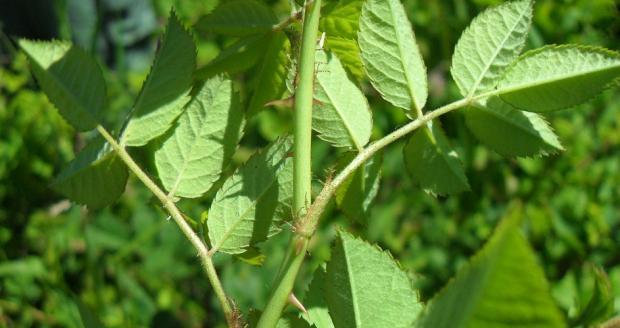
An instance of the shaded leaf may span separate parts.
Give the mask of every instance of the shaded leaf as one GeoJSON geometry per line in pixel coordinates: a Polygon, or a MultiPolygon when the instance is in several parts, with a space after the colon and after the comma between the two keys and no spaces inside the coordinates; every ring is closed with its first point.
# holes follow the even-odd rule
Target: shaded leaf
{"type": "Polygon", "coordinates": [[[319,137],[336,147],[342,147],[352,149],[361,150],[369,141],[372,128],[372,117],[368,103],[364,95],[348,77],[338,58],[332,54],[319,51],[316,56],[316,61],[326,63],[325,67],[316,73],[315,88],[316,105],[313,111],[312,124],[314,130],[318,132],[319,137]]]}
{"type": "Polygon", "coordinates": [[[132,115],[123,133],[121,142],[129,146],[143,146],[151,140],[163,134],[169,129],[173,122],[182,111],[184,106],[190,99],[188,95],[191,86],[192,76],[196,63],[196,48],[192,36],[185,28],[173,12],[171,12],[164,36],[161,42],[161,47],[157,53],[149,74],[134,105],[132,115]]]}
{"type": "Polygon", "coordinates": [[[404,148],[404,153],[405,165],[414,182],[426,191],[432,194],[447,195],[469,190],[469,186],[461,163],[456,152],[449,146],[447,138],[441,128],[434,123],[426,127],[422,127],[416,131],[409,139],[404,148]]]}
{"type": "Polygon", "coordinates": [[[242,253],[247,247],[264,240],[280,231],[280,225],[291,216],[292,186],[292,159],[288,156],[292,146],[292,138],[284,138],[278,140],[269,147],[254,156],[232,176],[225,181],[222,187],[217,193],[209,211],[208,227],[209,239],[213,245],[213,249],[232,254],[242,253]]]}
{"type": "Polygon", "coordinates": [[[32,68],[33,73],[48,98],[55,106],[63,117],[78,131],[86,131],[95,128],[99,123],[106,106],[106,87],[102,72],[94,58],[78,47],[66,42],[43,42],[31,41],[22,39],[18,43],[28,57],[32,68]]]}
{"type": "Polygon", "coordinates": [[[465,110],[466,123],[471,132],[483,143],[496,152],[504,156],[528,156],[552,154],[564,150],[558,138],[543,117],[535,113],[519,111],[495,96],[484,104],[478,104],[465,110]]]}
{"type": "Polygon", "coordinates": [[[596,326],[596,324],[610,318],[614,312],[614,295],[610,280],[609,279],[603,269],[594,265],[589,265],[588,270],[593,275],[594,283],[592,294],[585,304],[581,304],[577,315],[571,322],[571,327],[585,326],[587,327],[596,326]]]}
{"type": "Polygon", "coordinates": [[[499,95],[503,100],[520,109],[535,112],[548,112],[574,106],[582,103],[599,94],[615,80],[620,78],[620,54],[603,48],[572,45],[565,45],[561,46],[549,46],[528,52],[519,58],[512,66],[507,69],[494,93],[499,95]]]}
{"type": "Polygon", "coordinates": [[[374,87],[380,92],[384,99],[396,106],[408,110],[421,111],[425,104],[428,96],[426,68],[416,42],[411,25],[399,0],[367,0],[364,5],[360,19],[358,38],[363,63],[369,78],[374,87]]]}
{"type": "Polygon", "coordinates": [[[68,165],[55,179],[50,187],[77,203],[87,205],[93,208],[101,208],[110,205],[120,197],[124,191],[128,176],[128,172],[125,165],[107,143],[104,143],[103,139],[97,138],[86,146],[68,165]]]}
{"type": "Polygon", "coordinates": [[[272,29],[273,25],[277,23],[277,18],[270,8],[258,1],[252,0],[233,0],[222,2],[214,11],[203,17],[196,23],[195,27],[200,33],[205,34],[209,32],[217,33],[232,36],[243,36],[268,32],[272,29]]]}
{"type": "MultiPolygon", "coordinates": [[[[351,219],[364,224],[369,215],[370,206],[378,192],[381,175],[382,155],[377,155],[366,162],[363,166],[359,168],[342,183],[336,191],[335,197],[338,207],[351,219]]],[[[354,154],[349,154],[342,159],[339,166],[342,168],[350,162],[354,158],[354,154]]]]}
{"type": "Polygon", "coordinates": [[[326,272],[323,267],[318,267],[314,273],[311,284],[309,286],[305,297],[303,303],[308,313],[301,314],[307,322],[317,328],[334,328],[334,325],[330,316],[325,298],[325,286],[326,272]]]}
{"type": "Polygon", "coordinates": [[[271,34],[265,35],[253,35],[246,37],[240,39],[230,46],[222,50],[218,56],[201,68],[196,71],[195,78],[199,80],[207,79],[221,73],[227,73],[232,75],[246,70],[256,65],[264,55],[267,48],[271,41],[271,34]]]}
{"type": "Polygon", "coordinates": [[[236,254],[235,257],[241,261],[254,266],[262,266],[266,258],[266,257],[258,248],[252,247],[250,247],[242,253],[240,254],[236,254]]]}
{"type": "Polygon", "coordinates": [[[176,126],[159,148],[155,153],[155,163],[159,177],[165,189],[175,196],[181,197],[194,198],[201,196],[212,187],[213,183],[218,180],[223,169],[228,165],[240,138],[243,119],[243,114],[237,94],[233,91],[232,80],[221,77],[216,77],[206,81],[198,93],[192,100],[180,117],[176,126]]]}
{"type": "Polygon", "coordinates": [[[456,46],[452,61],[451,72],[463,96],[471,96],[492,89],[496,84],[504,70],[517,58],[525,43],[532,19],[532,0],[527,0],[507,2],[487,10],[477,16],[463,33],[456,46]]]}
{"type": "Polygon", "coordinates": [[[434,298],[426,309],[417,326],[422,328],[489,327],[565,327],[564,318],[551,298],[548,285],[543,272],[527,242],[518,229],[520,220],[521,211],[515,210],[500,225],[492,237],[477,255],[473,257],[468,264],[457,273],[455,278],[434,298]]]}
{"type": "Polygon", "coordinates": [[[422,305],[407,275],[398,265],[389,254],[341,230],[332,251],[332,257],[327,266],[327,273],[325,281],[325,289],[328,308],[335,327],[410,327],[422,309],[422,305]]]}
{"type": "Polygon", "coordinates": [[[341,1],[329,2],[322,8],[322,14],[319,25],[319,29],[327,34],[327,39],[335,37],[356,40],[359,27],[359,19],[364,1],[362,0],[339,0],[341,1]]]}

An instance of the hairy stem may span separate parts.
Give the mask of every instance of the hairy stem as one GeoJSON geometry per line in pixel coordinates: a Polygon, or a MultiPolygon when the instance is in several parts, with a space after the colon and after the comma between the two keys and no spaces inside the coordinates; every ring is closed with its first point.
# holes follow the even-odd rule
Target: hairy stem
{"type": "MultiPolygon", "coordinates": [[[[294,135],[293,182],[294,193],[293,200],[293,210],[298,215],[305,215],[307,208],[311,202],[311,149],[312,127],[312,113],[314,86],[315,55],[321,4],[321,0],[307,0],[304,11],[301,49],[298,63],[299,81],[295,93],[294,135]]],[[[308,240],[302,236],[293,236],[288,250],[289,254],[285,260],[281,274],[277,277],[276,286],[258,323],[257,328],[270,328],[275,327],[287,303],[288,297],[293,288],[295,280],[305,256],[308,240]]]]}
{"type": "Polygon", "coordinates": [[[233,326],[234,322],[233,311],[230,302],[226,296],[210,256],[208,247],[194,231],[186,221],[182,214],[172,199],[166,195],[138,165],[124,147],[121,146],[103,126],[99,125],[96,129],[112,147],[121,159],[143,184],[157,197],[186,237],[197,251],[202,263],[204,269],[226,317],[227,322],[229,326],[233,326]]]}

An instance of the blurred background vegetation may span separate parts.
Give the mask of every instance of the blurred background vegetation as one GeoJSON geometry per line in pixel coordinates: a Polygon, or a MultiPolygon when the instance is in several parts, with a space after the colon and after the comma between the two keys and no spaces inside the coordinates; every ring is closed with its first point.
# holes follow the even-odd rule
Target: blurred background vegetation
{"type": "MultiPolygon", "coordinates": [[[[94,212],[71,204],[47,186],[89,135],[78,136],[59,116],[30,76],[25,58],[13,46],[16,37],[69,39],[95,54],[104,66],[110,99],[109,121],[118,121],[131,107],[151,63],[163,25],[172,6],[189,26],[217,6],[218,0],[48,0],[1,1],[0,13],[0,327],[82,327],[79,308],[111,327],[216,327],[223,324],[222,317],[193,250],[140,183],[131,178],[122,200],[112,207],[94,212]]],[[[620,91],[616,88],[577,110],[556,113],[548,117],[567,151],[545,158],[505,159],[481,146],[465,128],[462,113],[455,112],[441,120],[465,164],[472,191],[448,198],[434,198],[415,188],[405,176],[400,147],[391,145],[383,155],[383,175],[379,194],[365,220],[352,222],[334,208],[327,214],[302,277],[299,289],[321,260],[329,259],[329,243],[340,225],[389,250],[414,277],[424,300],[430,298],[485,241],[506,209],[516,202],[522,203],[527,234],[545,269],[555,298],[575,327],[583,323],[584,308],[595,292],[596,282],[611,283],[611,301],[603,316],[620,315],[620,91]]],[[[458,93],[449,76],[449,60],[460,33],[477,13],[501,0],[404,0],[430,73],[432,98],[429,109],[456,99],[458,93]]],[[[614,0],[537,0],[535,21],[528,48],[554,43],[578,43],[620,49],[620,3],[614,0]]],[[[264,262],[261,268],[227,255],[214,258],[226,289],[244,313],[263,306],[288,237],[288,231],[262,245],[264,262]]],[[[236,163],[240,163],[249,153],[290,129],[290,110],[268,108],[250,120],[236,163]]],[[[370,93],[377,138],[407,121],[402,113],[370,93]]],[[[221,36],[197,34],[199,66],[207,63],[233,40],[221,36]]],[[[317,189],[325,171],[336,163],[337,153],[318,140],[313,150],[317,189]]],[[[203,199],[180,204],[187,213],[198,218],[211,201],[209,195],[203,199]]],[[[290,13],[287,0],[266,1],[282,19],[290,13]]],[[[253,75],[249,72],[235,75],[241,91],[253,75]]]]}

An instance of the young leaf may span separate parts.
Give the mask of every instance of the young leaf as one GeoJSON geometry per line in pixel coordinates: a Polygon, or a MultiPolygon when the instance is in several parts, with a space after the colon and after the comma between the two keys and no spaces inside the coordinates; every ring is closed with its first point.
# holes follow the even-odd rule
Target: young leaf
{"type": "Polygon", "coordinates": [[[396,106],[408,110],[412,109],[420,113],[426,102],[428,94],[426,68],[416,42],[411,25],[399,0],[367,0],[363,7],[360,22],[358,38],[363,63],[369,78],[374,87],[380,92],[384,99],[396,106]]]}
{"type": "Polygon", "coordinates": [[[87,205],[92,208],[101,208],[110,205],[120,197],[124,191],[128,176],[128,172],[125,165],[102,139],[98,138],[86,146],[55,179],[51,186],[55,190],[61,193],[77,203],[87,205]]]}
{"type": "Polygon", "coordinates": [[[236,0],[232,1],[225,1],[211,13],[201,18],[197,23],[195,27],[202,35],[210,32],[233,36],[244,36],[252,34],[258,34],[271,31],[273,25],[277,23],[277,18],[269,7],[258,1],[252,0],[236,0]]]}
{"type": "Polygon", "coordinates": [[[488,327],[502,327],[506,326],[527,328],[532,327],[565,327],[563,316],[553,302],[544,274],[527,242],[518,229],[520,211],[515,211],[502,222],[491,239],[477,255],[473,257],[467,266],[459,271],[454,279],[434,298],[426,309],[417,326],[421,328],[488,327]]]}
{"type": "Polygon", "coordinates": [[[194,198],[202,196],[219,177],[223,169],[229,162],[240,138],[243,114],[237,95],[233,90],[232,81],[219,76],[206,81],[198,93],[189,104],[184,112],[180,117],[174,130],[155,153],[155,162],[159,177],[165,189],[175,196],[181,197],[194,198]]]}
{"type": "Polygon", "coordinates": [[[280,224],[291,216],[292,186],[292,161],[289,155],[292,145],[292,138],[285,138],[277,141],[268,148],[253,157],[231,177],[225,181],[221,189],[217,192],[209,213],[208,225],[209,237],[213,245],[213,249],[232,254],[242,253],[247,247],[264,240],[280,231],[280,224]]]}
{"type": "Polygon", "coordinates": [[[418,129],[410,138],[404,148],[404,153],[405,165],[409,173],[417,184],[426,191],[432,194],[447,195],[469,190],[469,186],[461,163],[455,151],[450,148],[448,141],[444,133],[440,127],[436,125],[428,125],[430,126],[418,129]]]}
{"type": "Polygon", "coordinates": [[[326,63],[325,67],[320,69],[316,76],[315,89],[315,98],[317,103],[313,112],[312,124],[319,137],[336,147],[343,147],[351,149],[361,150],[369,141],[372,128],[372,118],[368,103],[364,95],[348,77],[338,58],[334,54],[318,51],[316,57],[317,62],[326,63]]]}
{"type": "Polygon", "coordinates": [[[345,232],[341,231],[332,252],[332,257],[327,266],[327,273],[325,281],[325,289],[328,308],[335,326],[344,328],[351,327],[411,327],[421,310],[422,306],[409,278],[389,254],[345,232]]]}
{"type": "Polygon", "coordinates": [[[317,328],[334,328],[334,325],[330,316],[325,298],[325,286],[326,272],[323,267],[318,267],[314,273],[312,281],[309,287],[303,302],[305,308],[308,311],[302,315],[307,322],[317,328]]]}
{"type": "Polygon", "coordinates": [[[161,46],[157,54],[150,72],[134,105],[132,115],[122,135],[122,142],[129,146],[143,146],[151,140],[165,133],[170,127],[175,119],[182,111],[189,98],[188,94],[191,86],[192,76],[196,63],[196,48],[191,34],[186,30],[173,12],[171,12],[161,46]]]}
{"type": "Polygon", "coordinates": [[[496,152],[506,157],[519,156],[528,156],[552,154],[564,150],[558,138],[543,117],[535,113],[520,111],[494,96],[484,104],[477,104],[465,110],[466,123],[472,133],[483,143],[496,152]]]}
{"type": "Polygon", "coordinates": [[[496,84],[505,68],[516,59],[524,46],[532,19],[532,0],[521,0],[509,2],[487,10],[474,19],[469,27],[463,33],[456,46],[452,61],[451,72],[463,96],[471,96],[492,89],[496,84]]]}
{"type": "Polygon", "coordinates": [[[336,37],[354,40],[357,39],[357,32],[359,28],[359,19],[364,1],[362,0],[342,0],[334,2],[328,3],[322,8],[322,15],[320,21],[319,29],[327,34],[328,38],[336,37]]]}
{"type": "Polygon", "coordinates": [[[289,61],[288,55],[290,50],[290,44],[286,36],[282,31],[274,35],[268,48],[258,72],[255,82],[255,90],[250,102],[248,112],[252,114],[256,113],[263,109],[266,103],[273,100],[279,99],[286,90],[286,86],[285,82],[287,77],[289,61]]]}
{"type": "MultiPolygon", "coordinates": [[[[344,181],[336,191],[336,202],[339,208],[351,219],[361,223],[365,224],[369,214],[370,205],[376,196],[378,192],[381,175],[382,155],[376,155],[367,162],[344,181]]],[[[353,159],[354,155],[346,155],[341,162],[343,166],[347,164],[353,159]]]]}
{"type": "Polygon", "coordinates": [[[620,54],[603,48],[572,45],[565,45],[561,46],[549,46],[528,52],[520,57],[505,73],[501,79],[494,94],[499,94],[503,100],[520,109],[535,112],[548,112],[574,106],[582,103],[599,94],[615,80],[620,78],[620,54]]]}
{"type": "Polygon", "coordinates": [[[50,100],[58,109],[61,115],[73,126],[79,131],[85,131],[93,129],[99,124],[103,111],[106,107],[106,87],[102,72],[96,61],[82,49],[65,42],[37,42],[22,39],[18,43],[28,57],[34,74],[42,89],[50,100]]]}
{"type": "Polygon", "coordinates": [[[219,55],[203,67],[196,71],[195,78],[199,80],[207,79],[221,73],[227,73],[231,75],[244,71],[256,65],[264,55],[267,47],[271,42],[271,34],[265,35],[253,35],[242,38],[229,47],[222,50],[219,55]]]}

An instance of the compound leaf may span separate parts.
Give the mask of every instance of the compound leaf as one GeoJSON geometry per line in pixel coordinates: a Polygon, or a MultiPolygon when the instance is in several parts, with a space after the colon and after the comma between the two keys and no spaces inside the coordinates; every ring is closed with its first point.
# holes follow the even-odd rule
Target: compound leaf
{"type": "MultiPolygon", "coordinates": [[[[335,195],[336,203],[346,216],[352,219],[364,224],[369,215],[370,206],[378,192],[381,175],[382,155],[376,155],[359,168],[342,183],[338,188],[335,195]]],[[[342,168],[354,158],[353,154],[349,154],[340,161],[340,168],[342,168]]]]}
{"type": "Polygon", "coordinates": [[[292,145],[292,138],[284,138],[277,141],[267,148],[254,156],[232,176],[225,181],[221,189],[217,192],[209,213],[208,226],[209,238],[213,244],[213,249],[232,254],[243,253],[245,248],[266,239],[280,231],[280,225],[291,216],[292,186],[292,161],[289,155],[292,145]]]}
{"type": "Polygon", "coordinates": [[[195,27],[198,31],[204,34],[211,32],[232,36],[246,36],[252,34],[258,34],[268,32],[272,30],[273,25],[277,23],[277,18],[270,8],[258,1],[252,0],[234,0],[232,1],[225,1],[212,12],[200,19],[197,23],[195,27]]]}
{"type": "Polygon", "coordinates": [[[553,302],[545,276],[527,242],[518,229],[520,211],[515,210],[497,229],[493,236],[482,249],[431,302],[426,309],[417,326],[422,328],[497,327],[565,327],[563,316],[553,302]]]}
{"type": "Polygon", "coordinates": [[[197,70],[195,75],[196,79],[202,80],[207,79],[221,73],[227,73],[231,75],[247,70],[256,65],[264,55],[267,46],[271,44],[271,34],[264,35],[251,35],[240,39],[230,46],[222,50],[218,56],[204,66],[197,70]]]}
{"type": "Polygon", "coordinates": [[[312,124],[319,137],[336,147],[341,147],[359,150],[369,141],[372,128],[372,117],[368,103],[364,95],[353,82],[349,80],[346,72],[337,57],[333,54],[321,51],[317,52],[317,62],[323,62],[327,65],[317,73],[315,85],[315,96],[316,103],[313,113],[312,124]]]}
{"type": "Polygon", "coordinates": [[[466,123],[472,133],[483,143],[496,152],[506,157],[519,156],[528,156],[552,154],[564,150],[558,138],[544,118],[538,114],[518,110],[494,96],[484,104],[478,104],[465,110],[466,123]]]}
{"type": "Polygon", "coordinates": [[[518,56],[525,44],[532,18],[532,0],[527,0],[508,2],[485,11],[474,19],[471,24],[463,33],[456,46],[452,61],[451,72],[463,96],[470,96],[493,88],[503,72],[518,56]]]}
{"type": "Polygon", "coordinates": [[[126,127],[122,137],[122,142],[129,146],[143,146],[151,140],[165,133],[170,127],[190,98],[188,94],[191,86],[192,76],[196,63],[196,48],[192,36],[183,26],[175,14],[171,12],[161,46],[156,56],[150,72],[134,105],[132,116],[126,127]]]}
{"type": "Polygon", "coordinates": [[[103,139],[97,138],[86,146],[69,164],[56,178],[51,185],[52,188],[79,204],[84,204],[96,209],[110,205],[120,197],[124,191],[128,176],[128,172],[125,165],[107,143],[104,143],[103,139]]]}
{"type": "Polygon", "coordinates": [[[448,141],[442,129],[436,125],[431,125],[418,129],[410,138],[404,148],[404,156],[406,168],[413,179],[418,185],[426,191],[432,194],[447,195],[469,190],[469,185],[461,163],[456,152],[449,146],[448,141]]]}
{"type": "Polygon", "coordinates": [[[279,32],[274,35],[270,45],[259,68],[257,77],[254,82],[255,90],[250,102],[248,112],[253,114],[263,109],[266,103],[279,98],[286,90],[286,79],[288,75],[290,43],[284,32],[279,32]]]}
{"type": "Polygon", "coordinates": [[[95,128],[99,123],[106,105],[106,87],[102,72],[95,59],[80,48],[69,43],[56,41],[52,42],[37,42],[22,39],[18,43],[28,57],[34,74],[42,89],[50,100],[58,109],[63,118],[79,131],[86,131],[95,128]]]}
{"type": "Polygon", "coordinates": [[[206,81],[198,93],[189,104],[179,119],[177,125],[155,153],[155,162],[159,177],[165,189],[173,195],[180,197],[194,198],[202,196],[218,179],[223,169],[229,162],[240,138],[243,114],[237,95],[233,90],[232,80],[218,76],[206,81]]]}
{"type": "Polygon", "coordinates": [[[508,68],[498,84],[495,94],[499,94],[503,100],[520,109],[535,112],[548,112],[574,106],[583,103],[598,94],[620,77],[620,54],[603,48],[573,45],[564,45],[560,46],[549,46],[528,52],[521,56],[513,65],[508,68]]]}
{"type": "Polygon", "coordinates": [[[363,7],[359,27],[358,40],[361,52],[361,57],[368,76],[374,87],[380,92],[384,99],[396,106],[408,110],[421,111],[425,104],[428,96],[426,68],[416,42],[411,25],[399,0],[367,0],[363,7]]]}
{"type": "Polygon", "coordinates": [[[404,327],[411,327],[421,310],[422,306],[407,274],[399,266],[389,254],[345,232],[341,231],[332,250],[332,257],[327,266],[327,273],[325,281],[325,289],[328,308],[335,327],[387,327],[391,328],[404,327]]]}

